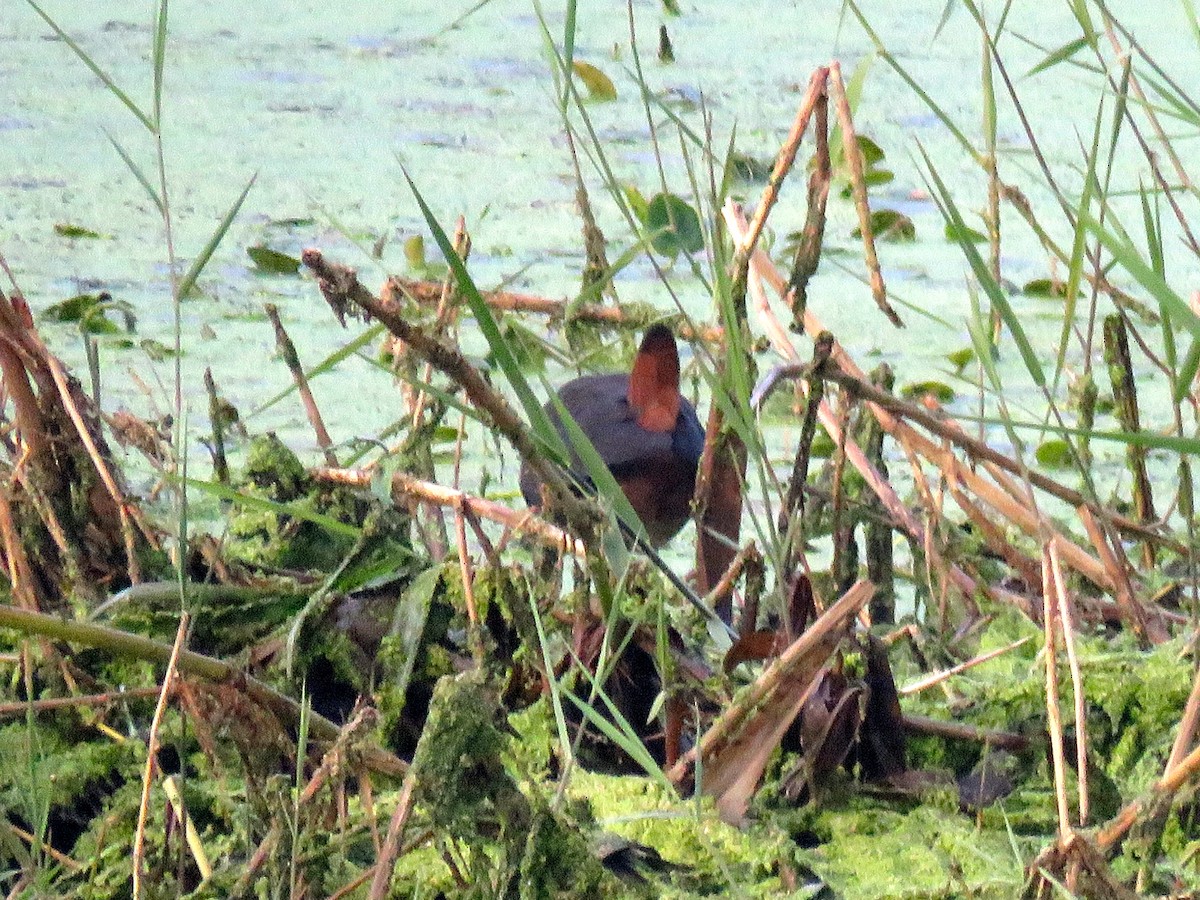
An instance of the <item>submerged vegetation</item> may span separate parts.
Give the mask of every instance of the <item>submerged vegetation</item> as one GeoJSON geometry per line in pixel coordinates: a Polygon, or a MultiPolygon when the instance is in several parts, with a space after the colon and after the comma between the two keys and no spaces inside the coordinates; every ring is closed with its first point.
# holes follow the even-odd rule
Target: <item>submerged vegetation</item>
{"type": "MultiPolygon", "coordinates": [[[[132,341],[134,310],[98,290],[32,314],[12,274],[0,295],[0,367],[3,373],[0,649],[0,884],[10,897],[804,896],[837,898],[1187,895],[1200,890],[1195,789],[1200,780],[1200,578],[1191,456],[1198,452],[1200,312],[1181,286],[1197,268],[1196,189],[1179,146],[1200,129],[1200,107],[1101,0],[1071,3],[1072,29],[1028,73],[1011,70],[1008,5],[987,15],[971,0],[945,6],[978,24],[982,129],[958,122],[852,0],[842,10],[875,49],[846,79],[837,61],[815,69],[773,161],[714,144],[713,110],[649,88],[630,7],[629,80],[577,57],[575,6],[569,2],[560,35],[536,6],[575,182],[585,258],[578,295],[565,301],[475,283],[468,221],[447,231],[418,171],[403,171],[428,233],[404,246],[410,270],[373,290],[327,248],[292,256],[260,243],[246,251],[264,277],[309,276],[337,325],[360,330],[315,367],[300,357],[278,308],[263,309],[318,452],[312,455],[243,423],[210,371],[201,385],[183,384],[184,302],[242,207],[253,178],[186,270],[178,256],[163,129],[167,4],[156,7],[150,105],[139,105],[39,5],[27,2],[151,138],[152,167],[109,137],[162,219],[173,302],[173,410],[157,423],[97,407],[98,339],[132,341]],[[653,550],[628,498],[593,447],[567,449],[544,404],[552,359],[581,370],[627,369],[637,335],[660,322],[691,348],[684,361],[706,432],[693,498],[695,569],[689,578],[653,550]],[[948,367],[899,384],[886,361],[868,373],[819,318],[819,266],[853,267],[872,326],[902,345],[909,322],[952,317],[888,290],[889,243],[950,242],[964,272],[969,346],[944,348],[948,367]],[[953,138],[984,193],[937,165],[924,146],[883,147],[855,128],[873,65],[890,67],[953,138]],[[309,383],[378,344],[372,363],[394,375],[402,417],[379,433],[340,445],[331,438],[309,383]],[[1096,110],[1073,167],[1051,165],[1021,99],[1024,84],[1067,72],[1096,110]],[[659,184],[619,182],[592,113],[633,86],[642,101],[659,184]],[[944,227],[926,235],[885,190],[903,153],[912,153],[924,184],[908,201],[937,205],[944,227]],[[517,459],[537,475],[545,510],[515,504],[516,466],[467,482],[472,451],[517,459]],[[40,337],[39,326],[76,321],[88,349],[90,392],[40,337]],[[625,302],[617,276],[638,259],[652,266],[675,305],[625,302]],[[1050,271],[1020,288],[1008,281],[1004,249],[1017,233],[1034,240],[1050,271]],[[197,474],[186,397],[206,397],[210,471],[197,474]],[[135,497],[113,445],[143,454],[159,497],[135,497]],[[710,316],[691,316],[672,288],[686,279],[711,297],[710,316]],[[1018,166],[1003,152],[999,118],[1017,121],[1027,155],[1018,166]],[[777,237],[770,222],[785,201],[804,209],[803,227],[777,237]],[[1030,337],[1030,315],[1053,315],[1058,342],[1049,351],[1030,337]],[[619,210],[622,233],[600,231],[600,205],[619,210]],[[678,182],[664,167],[665,145],[679,145],[678,182]],[[214,511],[215,528],[196,527],[195,506],[214,511]]],[[[665,3],[657,57],[667,66],[684,50],[668,32],[681,10],[665,3]]],[[[103,241],[99,231],[62,224],[63,237],[103,241]]]]}

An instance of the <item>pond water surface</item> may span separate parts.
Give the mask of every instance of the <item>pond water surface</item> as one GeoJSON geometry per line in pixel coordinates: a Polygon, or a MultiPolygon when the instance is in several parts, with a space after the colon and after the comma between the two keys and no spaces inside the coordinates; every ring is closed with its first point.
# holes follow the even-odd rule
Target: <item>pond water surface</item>
{"type": "MultiPolygon", "coordinates": [[[[309,245],[357,268],[369,286],[406,269],[402,241],[427,230],[401,172],[402,162],[447,230],[463,214],[473,237],[471,271],[481,288],[508,281],[514,289],[559,298],[577,293],[583,256],[572,171],[537,12],[530,3],[495,0],[450,29],[472,3],[363,4],[185,2],[172,3],[166,67],[165,146],[178,253],[187,262],[197,253],[252,174],[258,178],[236,222],[184,306],[184,375],[194,453],[208,426],[201,374],[210,365],[221,390],[247,413],[291,384],[261,305],[277,303],[304,362],[314,364],[351,338],[334,323],[310,278],[257,275],[244,249],[259,242],[294,255],[309,245]],[[360,250],[384,240],[382,264],[360,250]]],[[[103,404],[152,416],[170,411],[172,362],[154,359],[139,341],[170,343],[172,311],[159,215],[104,135],[109,132],[147,172],[155,171],[150,137],[27,4],[9,0],[0,15],[0,247],[35,312],[80,292],[107,291],[137,312],[137,333],[130,347],[102,339],[103,404]],[[67,239],[54,231],[61,222],[93,229],[100,239],[67,239]]],[[[944,354],[967,345],[968,271],[958,247],[948,242],[917,163],[919,138],[968,216],[985,205],[983,177],[928,108],[881,60],[874,60],[856,116],[857,127],[883,147],[896,180],[873,191],[874,205],[901,209],[916,223],[916,242],[880,245],[885,277],[899,306],[908,329],[894,331],[869,300],[851,203],[831,198],[824,261],[810,291],[813,307],[865,367],[887,360],[900,381],[949,377],[944,354]]],[[[724,148],[735,125],[740,152],[770,160],[786,134],[812,69],[837,58],[848,76],[874,49],[863,28],[834,2],[690,3],[674,18],[657,3],[637,2],[632,7],[648,86],[699,132],[701,97],[712,116],[715,147],[724,148]],[[660,24],[668,26],[677,61],[661,64],[654,54],[660,24]]],[[[1045,54],[1014,35],[1055,48],[1079,34],[1067,4],[1015,4],[1002,46],[1039,140],[1067,192],[1079,192],[1080,141],[1090,142],[1099,81],[1081,70],[1065,66],[1021,78],[1045,54]]],[[[960,7],[937,34],[939,4],[865,2],[862,8],[880,37],[974,142],[981,132],[980,32],[960,7]]],[[[660,182],[632,67],[629,24],[623,4],[580,4],[576,56],[603,69],[616,82],[618,100],[587,107],[617,178],[653,195],[660,182]]],[[[46,9],[143,108],[150,105],[151,4],[113,1],[95,4],[47,2],[46,9]]],[[[374,434],[401,410],[394,385],[365,361],[351,358],[314,385],[334,440],[374,434]]],[[[1177,4],[1111,3],[1170,72],[1195,73],[1196,42],[1177,4]]],[[[1023,187],[1059,241],[1070,238],[1036,171],[1029,144],[1009,103],[1001,102],[1002,177],[1023,187]]],[[[1003,275],[1016,285],[1050,274],[1048,261],[1032,233],[1006,212],[1003,275]]],[[[293,396],[251,417],[251,430],[275,430],[294,448],[311,453],[314,440],[293,396]]],[[[614,260],[636,240],[586,159],[585,175],[614,260]]],[[[1038,351],[1051,360],[1061,324],[1045,300],[1013,296],[1038,351]]],[[[617,279],[621,298],[670,306],[652,266],[642,258],[617,279]]],[[[804,219],[803,181],[794,174],[770,223],[775,250],[804,219]]],[[[677,133],[655,112],[667,183],[676,194],[691,195],[677,133]]],[[[710,320],[710,297],[681,262],[668,275],[689,314],[710,320]]],[[[44,325],[52,345],[82,371],[82,342],[73,325],[44,325]]],[[[515,490],[515,465],[499,466],[487,440],[469,441],[473,461],[515,490]]],[[[1197,284],[1197,263],[1169,241],[1168,274],[1180,284],[1197,284]]],[[[1144,160],[1126,153],[1113,178],[1128,187],[1147,179],[1144,160]]],[[[1033,396],[1009,353],[1011,400],[1033,396]]],[[[563,8],[544,5],[549,31],[562,42],[563,8]]],[[[784,424],[772,432],[783,457],[790,430],[784,424]]],[[[753,203],[762,186],[745,184],[738,192],[753,203]]],[[[481,339],[467,331],[468,350],[482,351],[481,339]]]]}

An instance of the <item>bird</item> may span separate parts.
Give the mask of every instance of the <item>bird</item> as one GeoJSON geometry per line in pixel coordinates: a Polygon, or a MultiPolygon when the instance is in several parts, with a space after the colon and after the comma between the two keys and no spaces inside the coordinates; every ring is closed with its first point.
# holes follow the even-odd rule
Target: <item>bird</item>
{"type": "MultiPolygon", "coordinates": [[[[679,391],[680,367],[675,337],[668,327],[657,323],[646,331],[630,372],[587,375],[569,381],[558,390],[558,399],[593,445],[621,488],[640,519],[651,547],[660,548],[678,533],[690,517],[697,470],[706,438],[693,405],[679,391]]],[[[587,467],[573,446],[556,405],[552,401],[543,408],[570,451],[570,472],[581,484],[591,485],[587,467]]],[[[519,485],[526,502],[533,508],[541,505],[541,481],[527,464],[522,466],[519,485]]]]}

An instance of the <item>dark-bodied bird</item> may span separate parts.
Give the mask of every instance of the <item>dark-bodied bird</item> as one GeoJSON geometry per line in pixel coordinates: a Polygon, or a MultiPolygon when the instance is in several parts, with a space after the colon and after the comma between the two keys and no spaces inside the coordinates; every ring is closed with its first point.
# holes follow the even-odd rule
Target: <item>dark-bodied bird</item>
{"type": "MultiPolygon", "coordinates": [[[[674,335],[665,325],[654,325],[645,333],[631,372],[582,376],[563,385],[557,393],[564,407],[591,441],[640,518],[651,544],[658,548],[674,537],[688,520],[698,464],[704,444],[704,433],[692,404],[679,391],[680,366],[674,335]]],[[[573,447],[553,402],[544,408],[571,452],[571,473],[583,483],[588,483],[587,467],[573,447]]],[[[541,504],[541,482],[527,465],[521,467],[520,486],[526,502],[534,507],[541,504]]]]}

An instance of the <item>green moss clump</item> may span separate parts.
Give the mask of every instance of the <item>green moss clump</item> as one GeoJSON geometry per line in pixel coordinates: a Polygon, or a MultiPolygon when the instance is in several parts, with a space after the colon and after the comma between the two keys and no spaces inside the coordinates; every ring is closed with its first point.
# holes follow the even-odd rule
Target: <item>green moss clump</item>
{"type": "Polygon", "coordinates": [[[331,534],[327,529],[289,514],[278,506],[306,507],[321,513],[345,519],[355,517],[344,515],[352,510],[335,510],[337,492],[323,492],[312,482],[299,458],[272,433],[255,437],[251,442],[243,474],[235,483],[235,488],[244,495],[266,501],[268,505],[240,504],[229,519],[229,538],[225,548],[230,559],[253,565],[283,568],[332,570],[351,548],[352,540],[344,536],[331,534]]]}
{"type": "Polygon", "coordinates": [[[660,883],[655,883],[656,896],[681,898],[723,893],[738,884],[740,896],[777,897],[786,892],[779,876],[780,863],[792,861],[796,848],[783,832],[758,824],[744,832],[722,821],[709,799],[681,800],[661,784],[639,777],[602,775],[577,769],[570,778],[569,795],[590,801],[600,827],[655,850],[669,866],[660,883]]]}
{"type": "MultiPolygon", "coordinates": [[[[978,830],[970,820],[924,805],[905,812],[860,798],[847,809],[815,811],[808,826],[826,840],[813,849],[798,851],[798,859],[820,877],[839,897],[849,900],[872,898],[1011,898],[1019,895],[1024,878],[1023,861],[1015,857],[1008,836],[1001,830],[978,830]]],[[[1025,846],[1023,855],[1032,855],[1033,846],[1025,846]]]]}
{"type": "Polygon", "coordinates": [[[484,675],[477,671],[441,679],[435,688],[430,710],[413,762],[418,784],[418,798],[438,833],[463,845],[471,896],[518,896],[522,898],[591,897],[614,896],[619,886],[594,857],[578,823],[550,807],[549,802],[535,790],[523,792],[502,762],[510,737],[500,727],[500,706],[484,675]]]}

